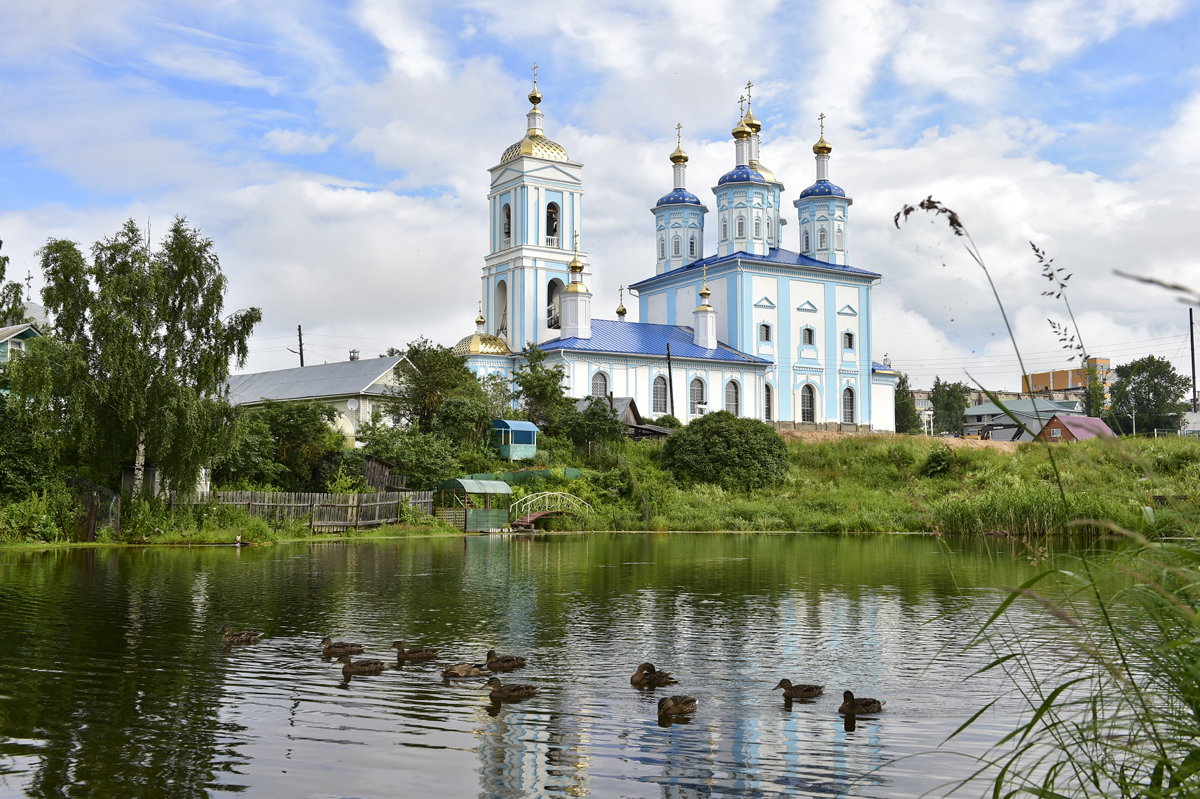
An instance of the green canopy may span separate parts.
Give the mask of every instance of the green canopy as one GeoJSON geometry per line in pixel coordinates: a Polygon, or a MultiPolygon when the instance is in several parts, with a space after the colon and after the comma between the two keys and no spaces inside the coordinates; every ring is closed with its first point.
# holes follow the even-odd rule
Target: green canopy
{"type": "Polygon", "coordinates": [[[472,494],[500,494],[511,495],[512,491],[510,486],[503,481],[493,480],[451,479],[440,486],[440,490],[457,490],[472,494]]]}

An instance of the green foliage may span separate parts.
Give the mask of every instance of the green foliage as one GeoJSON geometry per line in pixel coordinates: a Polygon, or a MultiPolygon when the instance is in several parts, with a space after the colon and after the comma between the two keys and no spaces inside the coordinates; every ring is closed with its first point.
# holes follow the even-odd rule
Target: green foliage
{"type": "Polygon", "coordinates": [[[625,432],[625,425],[610,404],[607,397],[589,397],[587,407],[580,413],[574,406],[560,414],[558,428],[578,446],[586,446],[588,441],[610,443],[622,440],[625,432]]]}
{"type": "Polygon", "coordinates": [[[233,411],[222,395],[232,360],[240,367],[248,356],[247,340],[262,314],[256,307],[226,316],[222,308],[227,285],[211,240],[177,216],[157,251],[152,249],[132,219],[115,235],[94,244],[90,265],[74,242],[52,239],[38,252],[46,285],[42,297],[55,322],[49,337],[31,340],[29,353],[10,365],[13,403],[46,439],[56,443],[59,454],[75,449],[83,467],[101,482],[111,481],[123,459],[154,462],[171,485],[193,485],[201,469],[232,444],[233,411]]]}
{"type": "Polygon", "coordinates": [[[31,493],[25,499],[0,506],[0,542],[44,541],[55,543],[70,540],[76,514],[71,494],[65,487],[60,485],[31,493]]]}
{"type": "Polygon", "coordinates": [[[955,466],[955,454],[947,445],[932,450],[923,463],[920,470],[923,476],[930,477],[946,476],[951,474],[955,466]]]}
{"type": "Polygon", "coordinates": [[[217,485],[237,489],[276,487],[283,491],[302,492],[320,492],[336,473],[345,447],[344,437],[329,424],[338,416],[333,406],[315,400],[304,402],[265,401],[261,406],[247,411],[239,429],[238,443],[226,457],[219,461],[213,476],[217,485]]]}
{"type": "Polygon", "coordinates": [[[388,355],[404,355],[406,359],[399,364],[400,378],[399,385],[393,392],[390,405],[393,412],[423,433],[432,433],[435,416],[445,400],[452,396],[464,394],[478,398],[482,392],[478,382],[461,357],[455,356],[452,349],[432,342],[423,337],[409,343],[403,352],[393,349],[389,349],[388,355]]]}
{"type": "Polygon", "coordinates": [[[1183,400],[1190,388],[1190,378],[1178,373],[1167,359],[1152,355],[1148,355],[1140,359],[1115,367],[1116,378],[1111,389],[1112,407],[1124,432],[1132,432],[1135,425],[1143,430],[1158,428],[1178,428],[1188,406],[1183,400]]]}
{"type": "Polygon", "coordinates": [[[684,425],[677,417],[669,414],[665,414],[654,419],[653,424],[662,427],[674,429],[678,429],[684,425]]]}
{"type": "Polygon", "coordinates": [[[912,391],[907,373],[901,373],[896,386],[894,408],[895,406],[895,424],[897,433],[908,434],[922,432],[923,426],[919,414],[916,409],[912,391]]]}
{"type": "Polygon", "coordinates": [[[367,441],[362,452],[373,455],[393,464],[406,476],[406,488],[418,490],[429,490],[462,473],[462,469],[458,461],[454,444],[441,436],[433,433],[427,434],[415,429],[376,425],[360,429],[359,439],[367,441]]]}
{"type": "Polygon", "coordinates": [[[946,432],[962,434],[964,425],[964,414],[967,407],[970,388],[963,382],[945,382],[936,376],[931,393],[934,432],[946,432]]]}
{"type": "Polygon", "coordinates": [[[326,486],[326,492],[333,494],[348,494],[369,493],[375,491],[368,484],[365,478],[361,473],[357,473],[346,468],[347,464],[344,461],[338,464],[337,471],[335,475],[326,486]]]}
{"type": "Polygon", "coordinates": [[[494,373],[481,380],[483,399],[487,406],[489,420],[500,419],[519,419],[524,417],[514,415],[515,409],[511,406],[516,397],[509,379],[499,373],[494,373]]]}
{"type": "MultiPolygon", "coordinates": [[[[10,260],[8,256],[0,254],[0,327],[20,324],[26,319],[26,308],[22,299],[21,285],[16,281],[5,283],[6,270],[10,260]]],[[[0,249],[4,243],[0,241],[0,249]]]]}
{"type": "Polygon", "coordinates": [[[548,354],[530,342],[525,353],[526,363],[517,369],[514,379],[517,389],[517,397],[531,421],[547,435],[559,435],[557,425],[562,417],[567,416],[574,410],[574,403],[566,396],[563,386],[565,367],[560,364],[547,366],[548,354]]]}
{"type": "MultiPolygon", "coordinates": [[[[15,410],[0,401],[0,501],[28,496],[33,491],[40,490],[55,481],[56,473],[53,467],[52,453],[41,446],[30,425],[23,421],[15,410]]],[[[0,385],[2,385],[4,366],[0,364],[0,385]]]]}
{"type": "Polygon", "coordinates": [[[1102,417],[1107,409],[1106,392],[1105,387],[1101,380],[1099,372],[1094,363],[1088,363],[1085,368],[1086,380],[1086,385],[1083,397],[1083,408],[1086,415],[1090,417],[1102,417]]]}
{"type": "Polygon", "coordinates": [[[432,432],[451,442],[455,442],[461,447],[470,448],[482,441],[486,440],[493,418],[487,400],[465,396],[452,396],[445,399],[434,415],[432,425],[432,432]]]}
{"type": "Polygon", "coordinates": [[[787,470],[788,456],[786,445],[772,427],[754,419],[738,418],[727,412],[721,411],[700,418],[669,435],[663,451],[663,460],[668,469],[680,479],[716,484],[728,489],[750,490],[769,486],[782,481],[787,470]]]}

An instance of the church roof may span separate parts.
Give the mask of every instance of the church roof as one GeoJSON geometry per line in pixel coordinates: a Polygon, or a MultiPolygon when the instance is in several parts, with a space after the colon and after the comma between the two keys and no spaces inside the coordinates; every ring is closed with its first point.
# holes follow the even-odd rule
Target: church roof
{"type": "Polygon", "coordinates": [[[712,256],[698,260],[688,265],[654,276],[633,284],[632,289],[647,285],[667,277],[677,275],[689,270],[699,270],[706,266],[712,267],[726,262],[740,260],[814,268],[866,277],[883,277],[879,274],[847,265],[826,263],[792,251],[778,248],[773,248],[765,255],[743,252],[739,252],[722,256],[712,256]]]}
{"type": "Polygon", "coordinates": [[[562,146],[539,134],[528,134],[521,140],[509,146],[501,156],[500,163],[503,164],[516,159],[521,156],[531,156],[548,160],[565,162],[569,161],[568,155],[562,146]]]}
{"type": "Polygon", "coordinates": [[[799,196],[800,199],[816,196],[829,196],[846,197],[845,190],[826,179],[822,179],[817,181],[811,186],[802,191],[799,196]]]}
{"type": "Polygon", "coordinates": [[[681,326],[592,319],[592,337],[587,339],[575,337],[555,339],[538,346],[545,351],[563,350],[666,357],[666,345],[670,343],[672,358],[700,359],[765,365],[772,362],[736,350],[718,341],[717,349],[704,349],[694,344],[694,331],[689,327],[681,326]]]}
{"type": "Polygon", "coordinates": [[[765,178],[758,172],[745,165],[739,165],[722,176],[718,181],[718,185],[723,185],[732,182],[745,182],[766,183],[765,178]]]}
{"type": "Polygon", "coordinates": [[[672,191],[658,200],[655,207],[671,204],[686,204],[701,205],[699,198],[695,195],[682,188],[677,188],[672,191]]]}

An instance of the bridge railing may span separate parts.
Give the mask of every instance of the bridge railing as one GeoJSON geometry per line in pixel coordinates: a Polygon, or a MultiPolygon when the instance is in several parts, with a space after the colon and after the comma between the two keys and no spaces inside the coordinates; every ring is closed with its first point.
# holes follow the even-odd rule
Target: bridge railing
{"type": "Polygon", "coordinates": [[[560,511],[574,513],[591,513],[591,505],[573,495],[560,492],[541,492],[522,498],[510,506],[510,520],[515,520],[530,514],[545,511],[560,511]]]}

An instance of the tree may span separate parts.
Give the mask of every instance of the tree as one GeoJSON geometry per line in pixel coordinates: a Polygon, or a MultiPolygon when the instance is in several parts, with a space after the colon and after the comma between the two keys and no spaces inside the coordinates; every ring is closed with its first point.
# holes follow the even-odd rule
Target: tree
{"type": "Polygon", "coordinates": [[[786,476],[789,462],[787,448],[782,439],[772,427],[755,419],[735,417],[725,410],[703,416],[670,434],[662,451],[662,462],[679,479],[718,484],[729,490],[750,490],[778,483],[786,476]]]}
{"type": "MultiPolygon", "coordinates": [[[[20,324],[26,319],[26,308],[21,297],[21,285],[16,281],[5,283],[6,270],[10,260],[8,256],[0,254],[0,327],[20,324]]],[[[0,241],[0,249],[4,243],[0,241]]]]}
{"type": "Polygon", "coordinates": [[[462,396],[451,396],[443,402],[433,418],[432,431],[461,448],[475,446],[487,436],[493,417],[489,412],[488,404],[484,400],[462,396]]]}
{"type": "Polygon", "coordinates": [[[530,421],[537,425],[545,434],[558,435],[556,427],[560,417],[574,409],[573,401],[567,398],[563,386],[565,367],[559,364],[552,367],[547,365],[548,354],[531,341],[524,355],[527,363],[517,369],[514,378],[517,388],[516,394],[530,421]]]}
{"type": "Polygon", "coordinates": [[[894,403],[895,413],[895,427],[897,433],[914,433],[923,431],[923,426],[915,405],[912,392],[907,374],[901,373],[896,386],[894,403]]]}
{"type": "Polygon", "coordinates": [[[933,410],[933,425],[935,433],[944,431],[952,433],[961,434],[963,430],[965,410],[968,406],[970,388],[964,382],[946,382],[935,376],[935,379],[930,397],[933,410]]]}
{"type": "Polygon", "coordinates": [[[243,366],[248,355],[247,342],[262,311],[250,308],[222,317],[227,282],[212,243],[182,217],[176,217],[156,251],[131,219],[116,234],[93,244],[90,265],[73,241],[52,239],[38,252],[46,285],[42,297],[55,322],[47,337],[32,339],[29,353],[11,365],[12,399],[42,435],[77,445],[82,461],[102,479],[111,479],[122,460],[134,459],[134,493],[141,493],[145,463],[150,459],[173,486],[194,485],[200,469],[232,445],[234,412],[226,398],[230,362],[243,366]]]}
{"type": "Polygon", "coordinates": [[[1100,417],[1107,408],[1105,389],[1097,366],[1093,363],[1087,363],[1085,367],[1086,383],[1083,399],[1084,411],[1088,417],[1100,417]]]}
{"type": "Polygon", "coordinates": [[[406,360],[400,363],[400,383],[392,393],[392,408],[397,415],[424,433],[431,432],[435,414],[448,397],[458,394],[476,395],[480,393],[479,384],[474,375],[465,365],[465,359],[454,354],[452,349],[432,342],[423,337],[409,343],[406,350],[389,349],[388,355],[404,355],[406,360]]]}
{"type": "Polygon", "coordinates": [[[360,427],[358,438],[367,442],[363,452],[380,458],[396,466],[405,475],[407,489],[430,490],[459,474],[460,466],[456,457],[453,444],[437,434],[424,434],[412,427],[406,428],[376,424],[360,427]]]}
{"type": "Polygon", "coordinates": [[[626,427],[610,404],[607,397],[588,397],[588,404],[582,412],[573,407],[560,415],[559,424],[563,433],[578,446],[585,446],[588,441],[612,443],[623,439],[626,427]]]}
{"type": "Polygon", "coordinates": [[[338,416],[333,406],[314,400],[306,402],[288,402],[266,401],[259,407],[248,410],[242,419],[235,444],[214,470],[214,480],[223,487],[250,488],[276,487],[282,490],[300,492],[320,492],[337,471],[339,455],[345,448],[345,438],[331,424],[338,416]]]}
{"type": "Polygon", "coordinates": [[[1152,354],[1115,368],[1117,378],[1112,387],[1112,408],[1124,429],[1134,432],[1139,424],[1146,430],[1157,428],[1178,428],[1188,407],[1184,400],[1190,387],[1190,379],[1176,371],[1170,361],[1152,354]]]}

